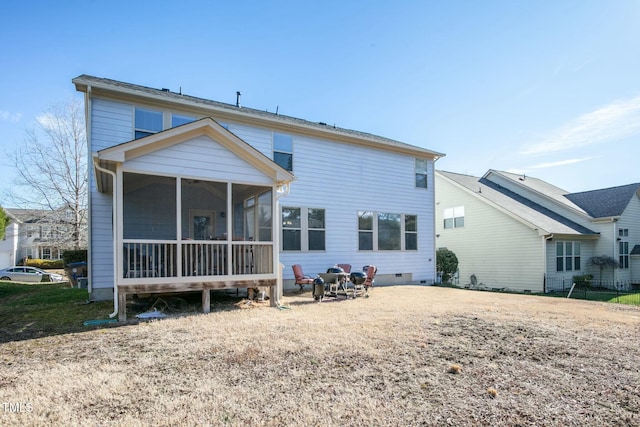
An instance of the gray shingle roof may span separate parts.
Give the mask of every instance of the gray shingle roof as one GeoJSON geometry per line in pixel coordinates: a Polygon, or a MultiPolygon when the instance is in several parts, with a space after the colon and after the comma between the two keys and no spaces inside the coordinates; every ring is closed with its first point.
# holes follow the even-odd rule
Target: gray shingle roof
{"type": "Polygon", "coordinates": [[[448,178],[471,191],[478,197],[496,204],[525,221],[550,234],[585,235],[597,235],[597,233],[558,214],[484,178],[442,171],[436,172],[448,178]]]}
{"type": "Polygon", "coordinates": [[[342,128],[320,122],[314,122],[294,117],[246,107],[196,97],[163,89],[157,89],[83,74],[72,80],[78,90],[89,85],[96,87],[118,92],[142,96],[175,103],[222,111],[240,116],[249,116],[283,124],[312,129],[330,134],[346,136],[375,143],[382,147],[393,147],[413,151],[417,155],[443,157],[445,154],[377,135],[350,129],[342,128]]]}
{"type": "Polygon", "coordinates": [[[636,183],[616,187],[569,194],[564,196],[580,207],[592,217],[597,218],[614,217],[622,215],[634,195],[638,194],[640,187],[640,183],[636,183]]]}

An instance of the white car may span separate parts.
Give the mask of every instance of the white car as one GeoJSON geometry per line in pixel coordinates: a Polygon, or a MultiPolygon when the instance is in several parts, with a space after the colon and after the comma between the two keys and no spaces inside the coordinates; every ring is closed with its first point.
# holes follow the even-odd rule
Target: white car
{"type": "Polygon", "coordinates": [[[63,276],[53,273],[49,273],[38,268],[25,266],[18,266],[7,268],[0,270],[0,281],[38,282],[42,282],[43,275],[49,275],[51,282],[60,282],[65,280],[63,276]]]}

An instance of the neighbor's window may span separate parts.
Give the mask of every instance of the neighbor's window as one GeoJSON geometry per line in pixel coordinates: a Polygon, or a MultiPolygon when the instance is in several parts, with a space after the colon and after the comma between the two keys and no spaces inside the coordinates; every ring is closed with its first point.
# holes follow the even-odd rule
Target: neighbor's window
{"type": "Polygon", "coordinates": [[[619,268],[624,269],[628,269],[629,267],[629,242],[627,241],[620,241],[619,243],[618,241],[619,247],[619,268]]]}
{"type": "Polygon", "coordinates": [[[628,229],[624,229],[620,228],[619,230],[618,228],[618,233],[619,237],[628,237],[629,233],[629,231],[628,229]]]}
{"type": "Polygon", "coordinates": [[[580,242],[556,242],[556,271],[560,272],[565,271],[578,271],[581,269],[580,246],[580,242]]]}
{"type": "Polygon", "coordinates": [[[135,139],[139,139],[158,132],[162,131],[163,127],[163,117],[162,112],[136,107],[135,110],[135,139]]]}
{"type": "Polygon", "coordinates": [[[443,213],[444,225],[445,229],[455,228],[459,228],[464,226],[464,220],[465,210],[463,205],[458,207],[444,209],[443,213]]]}
{"type": "Polygon", "coordinates": [[[325,250],[325,209],[298,207],[282,207],[282,215],[283,251],[320,251],[325,250]]]}
{"type": "Polygon", "coordinates": [[[417,188],[427,188],[428,186],[427,178],[428,168],[428,161],[421,159],[415,159],[415,182],[417,188]]]}
{"type": "Polygon", "coordinates": [[[273,136],[273,160],[280,166],[286,170],[293,171],[293,145],[292,136],[284,134],[274,133],[273,136]]]}
{"type": "Polygon", "coordinates": [[[188,123],[195,121],[195,118],[174,114],[172,114],[171,119],[171,127],[175,127],[188,123]]]}

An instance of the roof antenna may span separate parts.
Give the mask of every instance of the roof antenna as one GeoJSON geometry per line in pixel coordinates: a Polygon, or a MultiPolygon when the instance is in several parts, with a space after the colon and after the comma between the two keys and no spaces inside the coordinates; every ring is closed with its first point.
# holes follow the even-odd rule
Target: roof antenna
{"type": "Polygon", "coordinates": [[[279,105],[277,105],[275,114],[278,115],[279,105]]]}
{"type": "Polygon", "coordinates": [[[236,107],[241,107],[240,102],[240,100],[241,92],[239,91],[236,92],[237,97],[236,102],[236,107]]]}

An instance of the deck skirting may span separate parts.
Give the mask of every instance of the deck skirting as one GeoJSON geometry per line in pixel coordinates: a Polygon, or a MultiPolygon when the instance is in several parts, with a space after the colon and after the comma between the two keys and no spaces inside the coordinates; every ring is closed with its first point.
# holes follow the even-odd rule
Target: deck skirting
{"type": "Polygon", "coordinates": [[[203,312],[207,314],[210,310],[210,291],[217,289],[271,287],[271,305],[275,305],[274,291],[277,283],[277,279],[255,279],[253,280],[233,280],[209,282],[164,283],[156,284],[140,284],[118,285],[118,317],[119,321],[126,321],[126,301],[127,295],[136,294],[159,293],[189,292],[194,291],[202,291],[203,312]]]}

